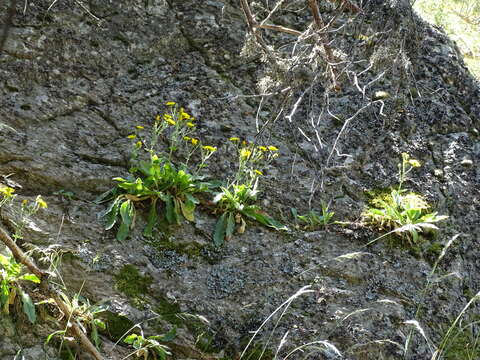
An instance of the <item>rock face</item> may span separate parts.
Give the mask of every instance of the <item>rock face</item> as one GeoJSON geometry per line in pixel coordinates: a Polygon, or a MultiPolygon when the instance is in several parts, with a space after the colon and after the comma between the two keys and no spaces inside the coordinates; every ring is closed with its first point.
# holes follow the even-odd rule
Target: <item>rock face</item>
{"type": "MultiPolygon", "coordinates": [[[[297,297],[275,327],[276,316],[258,333],[248,351],[251,359],[259,359],[265,345],[264,359],[271,358],[288,330],[282,358],[297,346],[318,341],[311,359],[400,359],[411,328],[410,320],[417,320],[431,343],[438,345],[446,329],[472,296],[480,290],[479,234],[480,208],[480,86],[465,67],[454,44],[440,32],[419,20],[405,1],[363,1],[364,13],[354,18],[331,44],[356,62],[339,78],[343,88],[338,92],[328,91],[328,85],[314,87],[289,121],[284,116],[290,114],[297,99],[309,87],[313,68],[279,74],[268,60],[262,62],[258,54],[240,58],[246,31],[240,6],[233,0],[104,1],[92,0],[87,8],[74,1],[28,2],[24,14],[19,7],[4,54],[0,55],[0,123],[7,125],[0,132],[0,174],[18,184],[16,191],[22,199],[33,199],[40,193],[50,206],[36,216],[28,226],[23,240],[45,250],[60,245],[62,279],[71,294],[79,291],[93,302],[107,301],[120,330],[112,325],[104,335],[104,358],[122,359],[129,351],[112,343],[133,324],[140,323],[148,336],[178,327],[178,336],[171,346],[175,359],[237,358],[263,320],[298,290],[307,285],[309,291],[297,297]],[[338,221],[351,222],[316,231],[274,232],[251,223],[244,234],[237,235],[220,248],[214,247],[210,238],[216,217],[198,209],[195,222],[171,228],[169,234],[158,233],[154,240],[144,238],[138,225],[123,244],[115,240],[115,231],[105,231],[96,216],[106,206],[93,203],[96,196],[113,186],[112,177],[127,175],[130,147],[128,136],[136,124],[149,128],[168,100],[181,104],[197,118],[200,137],[220,149],[208,171],[217,178],[235,168],[225,142],[234,135],[279,146],[281,156],[271,164],[261,184],[263,209],[293,226],[289,208],[296,207],[302,214],[329,201],[338,221]],[[367,242],[379,236],[358,222],[368,199],[364,192],[394,185],[397,180],[397,164],[403,151],[422,161],[423,166],[409,174],[408,187],[426,196],[439,213],[450,216],[434,239],[424,243],[422,255],[380,241],[366,248],[367,242]],[[257,117],[257,82],[268,75],[280,87],[289,81],[292,99],[286,102],[282,95],[267,97],[257,117]],[[456,234],[461,234],[440,263],[434,278],[429,277],[436,255],[433,244],[444,244],[456,234]],[[381,111],[379,102],[350,119],[357,111],[374,100],[378,91],[389,92],[381,111]],[[349,32],[361,22],[370,25],[363,38],[349,32]],[[358,74],[371,63],[373,67],[354,83],[353,74],[358,74]],[[269,123],[258,137],[255,125],[269,123]],[[278,110],[285,105],[285,112],[274,122],[278,110]]],[[[54,350],[41,347],[48,332],[42,322],[32,334],[2,321],[0,352],[3,360],[24,352],[25,359],[56,358],[54,350]]],[[[431,357],[430,345],[414,330],[407,359],[426,359],[431,357]]],[[[278,18],[281,24],[306,29],[310,14],[291,11],[278,18]]],[[[7,208],[2,209],[3,226],[12,230],[15,213],[7,208]]],[[[274,45],[288,35],[267,33],[268,40],[274,45]]],[[[334,11],[325,5],[326,17],[334,11]]],[[[352,16],[342,14],[339,21],[352,16]]]]}

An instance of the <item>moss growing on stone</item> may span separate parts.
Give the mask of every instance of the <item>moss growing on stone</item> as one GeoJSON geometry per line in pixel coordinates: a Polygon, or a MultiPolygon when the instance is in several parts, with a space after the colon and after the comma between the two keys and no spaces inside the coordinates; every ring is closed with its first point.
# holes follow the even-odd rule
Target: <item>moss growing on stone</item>
{"type": "Polygon", "coordinates": [[[197,316],[190,314],[181,312],[180,306],[176,303],[173,303],[163,297],[159,297],[155,299],[157,305],[155,309],[155,312],[160,315],[161,319],[177,327],[185,328],[193,335],[196,340],[195,343],[197,348],[204,353],[217,353],[221,351],[215,344],[215,332],[197,316]]]}
{"type": "Polygon", "coordinates": [[[137,268],[132,265],[125,265],[115,277],[116,283],[115,285],[118,290],[127,296],[132,300],[133,304],[137,306],[142,304],[144,300],[145,295],[148,291],[148,289],[152,282],[152,278],[148,276],[142,276],[139,272],[137,268]]]}
{"type": "Polygon", "coordinates": [[[178,315],[182,313],[178,304],[170,302],[164,297],[160,297],[155,299],[157,305],[154,311],[159,314],[161,318],[171,324],[179,327],[183,327],[185,321],[178,315]]]}
{"type": "Polygon", "coordinates": [[[159,251],[165,250],[169,250],[174,251],[178,254],[182,255],[186,255],[191,258],[192,257],[197,257],[201,255],[204,245],[199,244],[199,243],[194,241],[190,242],[182,242],[166,240],[162,239],[163,240],[157,240],[149,241],[150,245],[159,251]]]}
{"type": "Polygon", "coordinates": [[[105,311],[99,315],[99,318],[105,322],[106,326],[106,332],[109,338],[116,341],[120,340],[134,325],[132,321],[125,316],[121,314],[117,314],[110,311],[105,311]]]}

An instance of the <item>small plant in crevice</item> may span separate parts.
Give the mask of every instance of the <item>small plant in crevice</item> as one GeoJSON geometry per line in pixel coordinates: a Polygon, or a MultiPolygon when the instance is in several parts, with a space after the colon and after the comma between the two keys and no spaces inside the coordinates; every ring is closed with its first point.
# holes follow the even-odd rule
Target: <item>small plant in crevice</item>
{"type": "Polygon", "coordinates": [[[456,359],[469,360],[476,360],[480,358],[480,336],[479,329],[480,321],[465,322],[463,318],[456,322],[453,328],[448,328],[443,337],[439,347],[436,352],[433,359],[458,360],[456,359]]]}
{"type": "Polygon", "coordinates": [[[369,244],[374,242],[390,234],[395,234],[401,238],[406,240],[410,246],[415,247],[419,240],[419,233],[439,229],[434,224],[445,219],[449,216],[440,215],[436,212],[432,212],[431,208],[424,198],[420,195],[403,188],[407,174],[415,168],[420,167],[420,162],[412,158],[407,154],[402,152],[402,162],[398,164],[399,170],[399,183],[398,187],[393,189],[382,198],[373,199],[370,207],[366,209],[363,215],[365,222],[381,230],[388,230],[388,233],[370,242],[369,244]]]}
{"type": "Polygon", "coordinates": [[[36,275],[29,273],[25,273],[23,270],[23,265],[17,263],[12,254],[6,255],[0,254],[0,305],[3,313],[8,315],[10,312],[10,306],[14,305],[16,299],[20,298],[22,302],[22,308],[29,320],[33,325],[36,321],[36,312],[34,304],[28,293],[24,291],[21,285],[22,281],[37,283],[40,283],[40,279],[36,275]]]}
{"type": "MultiPolygon", "coordinates": [[[[13,238],[16,240],[23,239],[23,232],[26,225],[30,222],[32,217],[41,209],[44,209],[48,207],[47,203],[43,199],[41,195],[37,195],[34,202],[29,201],[25,199],[21,202],[20,211],[15,211],[18,215],[18,220],[11,220],[14,226],[14,231],[13,238]]],[[[15,189],[0,183],[0,208],[4,206],[11,205],[16,198],[15,189]]]]}
{"type": "Polygon", "coordinates": [[[194,221],[194,212],[199,200],[196,194],[210,191],[211,184],[204,181],[204,177],[198,174],[201,169],[216,150],[215,147],[201,144],[200,140],[189,136],[195,127],[194,118],[182,109],[178,109],[174,103],[168,102],[170,112],[156,118],[149,139],[140,136],[144,126],[136,126],[136,132],[128,137],[134,141],[131,164],[130,174],[126,179],[119,177],[113,179],[118,182],[116,187],[101,195],[96,202],[111,201],[110,205],[98,216],[105,219],[105,229],[109,231],[118,221],[120,225],[117,234],[117,240],[124,240],[135,225],[136,207],[149,207],[147,224],[144,230],[144,236],[152,236],[155,228],[160,223],[159,208],[163,209],[164,217],[169,224],[180,224],[182,217],[188,221],[194,221]],[[169,144],[168,148],[158,153],[159,139],[164,132],[168,132],[169,144]],[[200,151],[201,159],[197,167],[187,165],[195,151],[200,151]],[[174,159],[176,155],[183,155],[184,161],[177,165],[174,159]],[[141,152],[147,156],[147,160],[142,159],[141,152]]]}
{"type": "Polygon", "coordinates": [[[46,209],[48,206],[46,202],[42,198],[39,194],[33,203],[25,199],[22,202],[20,210],[19,219],[21,219],[17,222],[14,222],[15,231],[12,237],[16,240],[23,239],[23,232],[26,225],[30,222],[32,217],[41,209],[46,209]]]}
{"type": "MultiPolygon", "coordinates": [[[[14,305],[17,299],[21,299],[23,311],[32,324],[36,322],[36,312],[35,305],[29,295],[22,287],[22,282],[29,282],[37,284],[41,281],[37,276],[31,273],[26,273],[23,264],[17,262],[11,251],[8,249],[2,254],[0,254],[0,302],[1,312],[5,314],[10,314],[10,306],[14,305]]],[[[33,215],[37,213],[39,209],[48,207],[46,203],[40,196],[37,196],[35,202],[29,202],[27,199],[22,201],[20,210],[19,219],[14,224],[15,228],[13,237],[15,240],[22,239],[24,228],[33,215]]],[[[16,196],[14,189],[6,185],[0,184],[0,208],[4,206],[12,204],[16,196]]]]}
{"type": "Polygon", "coordinates": [[[451,323],[445,327],[441,326],[439,330],[442,334],[439,341],[435,343],[427,336],[427,332],[420,326],[421,316],[428,301],[428,296],[435,296],[436,291],[435,287],[443,283],[438,279],[443,279],[456,275],[452,273],[440,276],[435,276],[440,263],[445,257],[448,250],[460,236],[460,234],[456,234],[445,244],[426,278],[427,280],[424,288],[420,291],[414,318],[405,322],[411,328],[406,338],[404,346],[404,356],[406,359],[410,350],[413,338],[416,333],[420,334],[425,341],[431,353],[430,360],[471,360],[478,359],[480,354],[480,339],[478,329],[480,323],[478,315],[474,309],[480,299],[480,291],[473,295],[451,323]]]}
{"type": "MultiPolygon", "coordinates": [[[[259,177],[263,176],[261,168],[266,166],[271,161],[278,156],[278,148],[271,146],[255,146],[244,143],[236,145],[236,151],[238,151],[238,169],[233,180],[228,185],[220,187],[221,191],[217,193],[213,201],[216,206],[216,212],[221,214],[216,223],[213,236],[216,245],[222,244],[225,239],[230,239],[236,229],[238,233],[244,233],[246,225],[246,218],[254,220],[266,226],[279,230],[287,230],[287,227],[266,214],[256,203],[258,192],[259,177]]],[[[240,143],[240,138],[229,138],[234,143],[240,143]]]]}
{"type": "Polygon", "coordinates": [[[53,337],[57,336],[61,338],[60,349],[61,349],[65,340],[70,340],[69,333],[70,323],[75,322],[85,335],[89,335],[95,346],[98,350],[100,347],[100,343],[99,330],[105,330],[106,328],[104,321],[99,318],[99,314],[107,310],[107,306],[100,304],[91,304],[89,300],[79,294],[76,294],[71,298],[60,290],[59,294],[70,316],[67,320],[67,325],[63,330],[59,330],[49,334],[45,343],[49,343],[53,337]]]}
{"type": "Polygon", "coordinates": [[[313,230],[319,227],[324,227],[330,224],[332,219],[334,215],[334,212],[329,210],[329,205],[322,203],[322,210],[321,215],[314,210],[311,210],[307,213],[303,215],[299,215],[296,208],[291,208],[292,215],[293,215],[295,220],[299,219],[298,220],[303,223],[304,229],[313,230]]]}
{"type": "Polygon", "coordinates": [[[131,334],[125,337],[123,342],[132,346],[135,351],[130,355],[134,355],[138,358],[142,358],[145,360],[152,359],[156,360],[157,359],[163,360],[167,359],[167,356],[171,355],[169,348],[165,345],[163,343],[171,341],[175,338],[176,334],[176,327],[171,330],[163,335],[150,336],[146,336],[143,334],[143,330],[141,330],[141,334],[131,334]]]}

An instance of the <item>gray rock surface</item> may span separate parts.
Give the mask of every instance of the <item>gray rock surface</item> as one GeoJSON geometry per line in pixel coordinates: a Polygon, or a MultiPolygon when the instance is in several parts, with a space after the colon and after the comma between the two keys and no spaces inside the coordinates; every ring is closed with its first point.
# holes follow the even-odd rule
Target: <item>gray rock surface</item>
{"type": "MultiPolygon", "coordinates": [[[[285,352],[308,342],[327,341],[343,353],[340,358],[327,346],[311,358],[321,359],[400,359],[410,328],[407,323],[421,306],[420,324],[433,343],[438,343],[444,329],[480,288],[479,236],[480,198],[480,86],[465,67],[454,44],[443,33],[428,26],[411,13],[408,1],[370,1],[364,15],[374,32],[388,31],[371,49],[368,45],[357,47],[352,71],[358,72],[372,60],[374,67],[360,82],[366,85],[384,70],[385,75],[362,95],[346,75],[342,80],[342,91],[328,94],[330,114],[321,106],[327,87],[317,86],[311,93],[312,100],[300,104],[292,120],[274,118],[283,101],[282,96],[267,98],[259,119],[261,125],[270,120],[267,130],[256,138],[256,115],[259,97],[243,97],[257,93],[258,82],[267,75],[276,76],[269,63],[261,61],[259,56],[239,57],[247,31],[237,1],[178,0],[114,1],[90,1],[90,14],[74,1],[42,2],[28,2],[25,14],[18,10],[5,53],[0,56],[0,122],[11,127],[0,131],[0,174],[19,184],[15,192],[30,200],[40,193],[50,206],[27,225],[25,241],[45,249],[58,244],[63,252],[62,279],[72,293],[79,291],[94,302],[107,301],[111,311],[125,315],[133,324],[140,323],[148,334],[160,333],[179,325],[179,334],[172,347],[176,359],[236,358],[263,320],[304,285],[313,290],[295,300],[274,331],[271,321],[254,343],[265,344],[272,330],[272,339],[266,348],[274,352],[287,330],[285,352]],[[96,216],[105,206],[93,203],[96,196],[113,186],[112,177],[127,175],[130,141],[126,138],[137,124],[149,127],[170,99],[182,105],[198,119],[200,137],[220,148],[208,171],[217,178],[234,169],[225,141],[230,135],[277,145],[282,155],[271,164],[261,184],[263,207],[282,221],[291,222],[290,207],[297,207],[301,213],[330,201],[337,220],[355,222],[347,226],[331,226],[321,231],[278,233],[253,224],[219,248],[214,248],[210,237],[216,217],[199,208],[195,223],[172,228],[169,235],[158,234],[154,242],[141,236],[142,218],[126,242],[116,242],[114,231],[105,231],[96,216]],[[441,214],[450,215],[434,241],[444,245],[454,234],[461,234],[442,261],[436,275],[454,274],[424,290],[435,257],[423,256],[379,242],[365,248],[365,244],[379,235],[357,224],[367,201],[365,190],[385,188],[396,183],[397,164],[403,151],[422,161],[423,166],[409,175],[408,187],[425,195],[441,214]],[[119,289],[119,273],[128,264],[138,269],[137,279],[150,279],[145,294],[133,299],[119,289]],[[350,122],[340,135],[341,125],[380,90],[391,93],[380,116],[378,104],[369,107],[350,122]],[[404,62],[391,63],[396,53],[406,57],[404,62]],[[56,195],[60,190],[74,192],[73,198],[56,195]],[[337,152],[329,156],[338,135],[337,152]],[[421,94],[412,96],[413,87],[421,94]]],[[[44,330],[18,338],[12,324],[5,327],[2,319],[0,353],[2,359],[12,358],[22,348],[26,359],[54,359],[55,353],[42,349],[44,330]]],[[[298,88],[292,95],[298,97],[308,86],[312,70],[308,68],[280,75],[277,82],[288,81],[298,88]]],[[[422,337],[415,332],[408,359],[427,359],[432,354],[422,337]]],[[[105,334],[105,358],[120,359],[129,351],[108,341],[105,334]]],[[[353,41],[349,34],[337,38],[333,45],[347,54],[353,41]]],[[[287,13],[284,21],[300,27],[310,20],[295,13],[287,13]]],[[[3,226],[12,229],[13,212],[2,208],[3,226]]],[[[285,38],[285,34],[269,34],[272,45],[285,38]]]]}

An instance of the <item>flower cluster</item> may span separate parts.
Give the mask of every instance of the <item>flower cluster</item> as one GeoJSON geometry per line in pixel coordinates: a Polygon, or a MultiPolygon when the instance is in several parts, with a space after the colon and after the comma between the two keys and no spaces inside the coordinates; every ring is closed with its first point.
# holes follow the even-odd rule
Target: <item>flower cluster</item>
{"type": "Polygon", "coordinates": [[[249,141],[236,137],[230,137],[229,140],[235,147],[238,153],[239,165],[236,176],[235,182],[240,183],[252,184],[258,177],[264,175],[263,169],[274,159],[278,156],[279,148],[273,145],[263,146],[257,146],[248,142],[249,141]]]}

